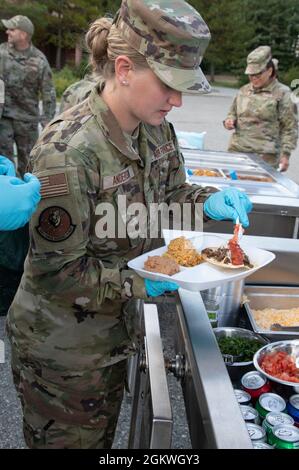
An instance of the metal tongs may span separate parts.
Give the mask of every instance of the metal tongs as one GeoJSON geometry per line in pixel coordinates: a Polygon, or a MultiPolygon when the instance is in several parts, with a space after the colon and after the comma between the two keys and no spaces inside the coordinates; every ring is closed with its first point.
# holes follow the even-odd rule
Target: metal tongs
{"type": "Polygon", "coordinates": [[[270,326],[270,330],[277,331],[286,331],[295,332],[299,332],[299,325],[293,326],[282,326],[282,325],[278,323],[274,323],[270,326]]]}
{"type": "Polygon", "coordinates": [[[236,222],[234,232],[234,236],[236,236],[238,244],[239,244],[244,232],[244,230],[241,223],[240,224],[239,216],[236,220],[236,222]]]}

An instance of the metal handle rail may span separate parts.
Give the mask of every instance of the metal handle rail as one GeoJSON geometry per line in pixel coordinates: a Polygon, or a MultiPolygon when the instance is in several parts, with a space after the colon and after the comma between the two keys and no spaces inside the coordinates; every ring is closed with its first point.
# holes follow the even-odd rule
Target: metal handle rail
{"type": "Polygon", "coordinates": [[[193,448],[226,449],[252,449],[252,444],[244,421],[228,374],[214,334],[208,318],[205,309],[200,293],[187,291],[179,288],[179,296],[177,304],[178,319],[177,340],[176,351],[185,357],[185,375],[182,381],[182,385],[191,440],[193,448]]]}
{"type": "Polygon", "coordinates": [[[128,447],[132,449],[136,448],[165,449],[171,448],[172,423],[172,415],[166,376],[158,316],[157,306],[150,304],[144,304],[144,330],[145,334],[144,343],[144,354],[141,349],[138,356],[134,358],[130,368],[134,372],[135,378],[131,421],[129,441],[128,447]]]}

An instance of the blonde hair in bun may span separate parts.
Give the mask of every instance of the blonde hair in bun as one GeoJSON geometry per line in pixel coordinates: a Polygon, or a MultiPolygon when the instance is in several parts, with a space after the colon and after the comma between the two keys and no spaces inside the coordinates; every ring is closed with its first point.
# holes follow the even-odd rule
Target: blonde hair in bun
{"type": "Polygon", "coordinates": [[[94,73],[101,74],[106,78],[110,78],[114,76],[115,71],[114,64],[116,58],[121,55],[125,55],[133,61],[135,65],[143,68],[148,67],[146,60],[143,55],[138,52],[126,43],[119,33],[118,29],[112,23],[112,19],[106,17],[102,17],[94,21],[86,34],[85,39],[86,45],[90,53],[90,62],[94,73]]]}

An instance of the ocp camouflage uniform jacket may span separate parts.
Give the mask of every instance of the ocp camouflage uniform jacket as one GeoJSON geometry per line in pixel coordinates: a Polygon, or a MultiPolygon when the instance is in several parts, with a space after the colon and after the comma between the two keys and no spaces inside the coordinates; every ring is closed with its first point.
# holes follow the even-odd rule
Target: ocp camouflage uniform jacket
{"type": "Polygon", "coordinates": [[[64,92],[61,98],[60,107],[59,111],[61,113],[81,102],[87,98],[97,82],[101,79],[99,76],[90,75],[86,75],[83,79],[70,85],[64,92]]]}
{"type": "Polygon", "coordinates": [[[56,108],[56,97],[55,90],[52,79],[52,73],[48,61],[42,52],[32,45],[24,51],[18,51],[7,43],[0,44],[0,79],[4,80],[5,88],[5,102],[3,112],[3,117],[29,122],[41,122],[44,126],[54,117],[56,108]],[[43,104],[43,114],[39,117],[39,102],[40,94],[43,104]]]}
{"type": "MultiPolygon", "coordinates": [[[[123,233],[126,215],[120,207],[115,220],[116,235],[101,239],[101,234],[105,228],[100,221],[100,215],[110,208],[116,208],[117,196],[126,196],[128,206],[133,203],[144,203],[147,207],[154,202],[186,202],[203,201],[215,189],[186,184],[184,162],[171,126],[166,121],[158,127],[140,124],[138,142],[139,154],[134,151],[112,114],[98,94],[99,83],[92,91],[88,99],[67,111],[51,122],[40,137],[31,154],[31,162],[34,174],[42,181],[42,200],[31,220],[31,242],[20,287],[9,312],[8,329],[14,345],[28,361],[46,362],[50,367],[75,371],[112,364],[126,357],[132,334],[130,330],[130,318],[124,317],[122,306],[125,300],[136,298],[146,298],[143,279],[127,268],[127,261],[153,248],[155,240],[147,238],[129,238],[124,232],[124,237],[118,236],[117,228],[123,233]]],[[[110,216],[108,222],[115,223],[110,216]]]]}
{"type": "Polygon", "coordinates": [[[296,147],[298,135],[298,126],[296,105],[292,102],[290,94],[290,89],[275,79],[267,86],[263,88],[255,90],[250,83],[242,87],[239,91],[233,102],[227,118],[235,120],[236,129],[232,136],[228,149],[231,151],[256,153],[260,155],[270,154],[279,157],[284,155],[289,157],[291,153],[296,147]]]}

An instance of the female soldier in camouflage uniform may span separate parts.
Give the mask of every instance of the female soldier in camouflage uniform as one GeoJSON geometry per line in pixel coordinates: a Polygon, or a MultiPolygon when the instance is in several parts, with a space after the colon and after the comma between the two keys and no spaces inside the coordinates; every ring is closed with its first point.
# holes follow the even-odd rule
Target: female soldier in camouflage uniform
{"type": "Polygon", "coordinates": [[[284,171],[288,169],[291,151],[296,148],[298,133],[297,111],[296,106],[291,100],[290,89],[276,80],[276,67],[272,60],[270,46],[260,46],[249,54],[247,58],[247,67],[245,72],[249,77],[250,83],[242,87],[235,98],[223,126],[230,130],[235,130],[231,138],[228,150],[235,152],[255,153],[262,157],[265,161],[274,167],[284,171]]]}
{"type": "Polygon", "coordinates": [[[129,260],[151,249],[155,241],[148,237],[130,237],[127,215],[117,203],[119,196],[125,197],[128,208],[134,203],[141,203],[148,209],[152,203],[169,202],[187,203],[204,202],[205,213],[216,219],[234,219],[239,215],[243,223],[248,225],[247,213],[252,205],[245,195],[233,190],[214,193],[215,189],[186,184],[183,158],[178,147],[173,128],[164,118],[173,106],[181,106],[181,91],[199,92],[210,88],[198,66],[210,37],[208,28],[199,14],[183,0],[160,0],[154,4],[149,0],[124,0],[112,27],[104,25],[92,54],[102,66],[103,78],[91,92],[89,98],[62,114],[44,131],[31,154],[32,169],[42,183],[42,200],[31,222],[31,243],[21,284],[8,315],[8,331],[12,345],[12,369],[23,407],[25,440],[30,448],[106,448],[111,446],[122,397],[128,354],[134,352],[134,333],[131,320],[133,300],[164,292],[169,286],[159,283],[149,282],[146,287],[144,280],[126,267],[129,260]],[[104,224],[100,216],[111,207],[115,209],[116,217],[106,218],[104,224]],[[108,237],[105,225],[111,225],[108,237]]]}

